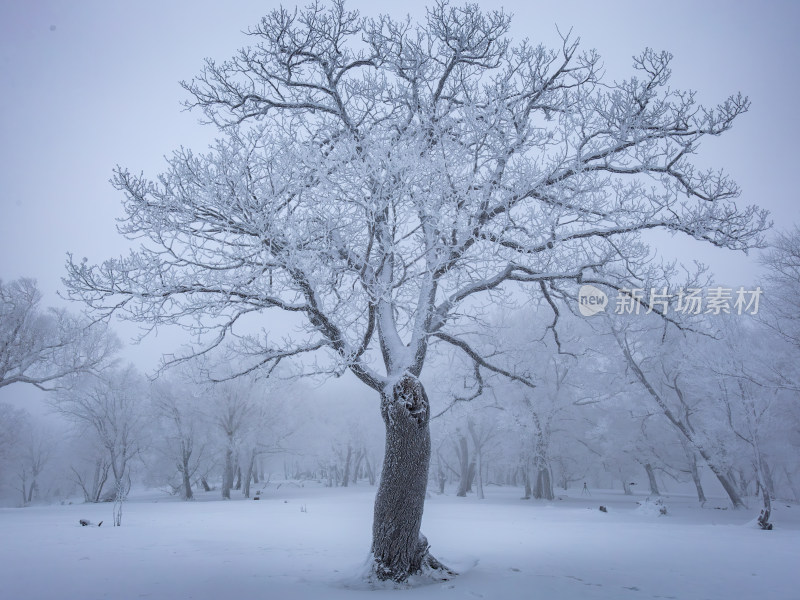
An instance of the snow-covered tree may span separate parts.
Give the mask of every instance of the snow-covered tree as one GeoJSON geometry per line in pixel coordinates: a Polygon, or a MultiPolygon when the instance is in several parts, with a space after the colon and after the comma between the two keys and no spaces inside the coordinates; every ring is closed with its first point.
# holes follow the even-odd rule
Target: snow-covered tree
{"type": "Polygon", "coordinates": [[[763,308],[760,314],[761,321],[767,325],[796,348],[800,349],[800,226],[796,226],[791,230],[777,233],[771,241],[770,247],[761,257],[761,262],[766,271],[764,278],[764,297],[763,308]]]}
{"type": "Polygon", "coordinates": [[[213,398],[206,409],[206,418],[216,431],[224,457],[221,493],[223,498],[230,499],[240,458],[240,453],[258,410],[258,391],[252,381],[240,380],[222,382],[207,391],[213,398]]]}
{"type": "Polygon", "coordinates": [[[23,442],[20,448],[17,467],[19,489],[23,506],[29,504],[40,495],[40,477],[55,453],[57,446],[54,433],[40,424],[32,422],[27,423],[23,433],[23,442]]]}
{"type": "Polygon", "coordinates": [[[9,458],[15,448],[21,439],[23,432],[29,419],[28,413],[22,409],[17,408],[6,402],[0,402],[0,461],[9,458]]]}
{"type": "Polygon", "coordinates": [[[0,402],[0,491],[7,487],[12,485],[13,481],[9,474],[17,469],[17,464],[25,434],[30,425],[30,416],[25,410],[17,408],[6,402],[0,402]]]}
{"type": "Polygon", "coordinates": [[[118,342],[103,323],[92,323],[77,317],[62,309],[43,310],[40,306],[42,296],[33,279],[22,278],[8,283],[0,282],[0,388],[16,383],[29,383],[41,389],[53,389],[62,385],[68,376],[99,371],[118,348],[118,342]]]}
{"type": "MultiPolygon", "coordinates": [[[[719,430],[720,414],[714,414],[714,394],[720,392],[715,375],[706,367],[700,365],[697,354],[688,351],[691,346],[701,344],[704,340],[698,340],[695,334],[677,330],[669,330],[645,324],[630,327],[630,323],[620,327],[616,323],[613,333],[625,364],[642,393],[645,401],[650,402],[683,438],[692,450],[701,456],[724,489],[734,508],[744,508],[744,503],[730,475],[721,436],[714,434],[719,430]]],[[[722,431],[723,436],[730,432],[722,431]]]]}
{"type": "Polygon", "coordinates": [[[146,387],[142,376],[132,366],[122,369],[109,369],[101,377],[87,377],[69,389],[60,391],[51,402],[55,410],[73,422],[81,435],[93,445],[94,471],[92,479],[85,478],[77,471],[78,481],[91,501],[99,501],[104,484],[109,475],[112,479],[115,497],[120,501],[124,499],[130,488],[132,463],[139,455],[145,444],[147,432],[145,414],[146,387]]]}
{"type": "Polygon", "coordinates": [[[159,453],[166,457],[169,464],[168,471],[165,475],[169,480],[177,472],[180,481],[172,487],[180,490],[181,497],[185,500],[193,499],[192,481],[207,450],[207,441],[208,429],[202,413],[203,403],[200,387],[179,379],[161,378],[151,385],[150,397],[155,423],[161,427],[153,442],[159,453]]]}
{"type": "Polygon", "coordinates": [[[208,61],[198,77],[184,84],[190,100],[221,137],[205,155],[180,148],[155,181],[118,168],[113,183],[126,197],[123,233],[142,242],[140,250],[98,266],[69,260],[67,281],[71,296],[106,314],[116,313],[151,325],[180,322],[200,334],[200,353],[234,342],[245,360],[240,370],[268,369],[287,358],[316,357],[313,368],[338,374],[347,369],[378,394],[386,431],[386,453],[374,511],[372,550],[375,577],[403,582],[411,573],[445,568],[432,557],[420,529],[430,460],[429,399],[420,378],[435,339],[466,355],[478,372],[497,373],[534,386],[523,374],[506,371],[470,345],[459,326],[464,316],[525,285],[545,298],[558,318],[558,304],[577,283],[591,283],[613,289],[637,287],[653,267],[639,233],[658,228],[726,248],[743,250],[760,243],[766,217],[761,210],[736,206],[737,186],[722,173],[697,169],[691,162],[702,138],[726,133],[750,103],[737,94],[712,107],[699,107],[693,94],[670,86],[670,54],[647,50],[634,59],[633,77],[604,82],[599,56],[566,36],[558,49],[508,41],[509,15],[436,2],[422,23],[362,18],[337,0],[328,7],[316,4],[303,11],[275,9],[250,31],[249,44],[226,62],[208,61]],[[304,333],[285,337],[253,333],[257,315],[287,314],[304,333]]]}

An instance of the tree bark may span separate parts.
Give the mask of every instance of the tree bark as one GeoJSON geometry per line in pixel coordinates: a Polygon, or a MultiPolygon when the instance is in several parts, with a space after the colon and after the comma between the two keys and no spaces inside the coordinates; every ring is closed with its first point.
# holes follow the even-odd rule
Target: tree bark
{"type": "Polygon", "coordinates": [[[691,476],[697,492],[698,500],[702,506],[707,501],[702,484],[697,461],[697,453],[690,447],[688,442],[685,438],[681,438],[681,444],[687,459],[691,476]]]}
{"type": "MultiPolygon", "coordinates": [[[[771,469],[768,463],[759,449],[758,453],[759,455],[758,461],[763,479],[763,483],[768,495],[775,499],[775,488],[771,469]]],[[[34,475],[34,483],[35,481],[35,473],[34,475]]]]}
{"type": "Polygon", "coordinates": [[[365,448],[361,448],[361,449],[357,451],[353,468],[352,481],[353,484],[356,485],[360,476],[362,476],[362,463],[364,459],[366,452],[365,448]]]}
{"type": "Polygon", "coordinates": [[[477,485],[477,497],[482,500],[485,499],[483,483],[483,468],[482,453],[479,449],[476,454],[476,463],[477,485]]]}
{"type": "Polygon", "coordinates": [[[541,499],[553,500],[555,497],[552,485],[552,476],[551,478],[549,467],[541,463],[537,470],[537,478],[533,493],[534,498],[541,499]]]}
{"type": "Polygon", "coordinates": [[[716,476],[732,503],[734,509],[744,508],[744,503],[735,488],[735,486],[721,470],[714,464],[710,463],[705,455],[702,452],[701,455],[705,460],[712,472],[716,476]]]}
{"type": "Polygon", "coordinates": [[[458,454],[460,475],[458,491],[456,495],[459,497],[465,497],[471,486],[470,472],[469,451],[467,439],[462,433],[459,438],[458,444],[456,448],[458,454]]]}
{"type": "Polygon", "coordinates": [[[375,485],[375,474],[371,464],[368,456],[365,456],[365,466],[367,473],[368,480],[370,485],[375,485]]]}
{"type": "Polygon", "coordinates": [[[644,466],[648,477],[650,489],[650,494],[654,496],[661,496],[658,486],[654,471],[650,463],[646,463],[644,466]]]}
{"type": "Polygon", "coordinates": [[[530,471],[529,466],[526,462],[522,467],[523,478],[524,484],[524,495],[523,499],[530,499],[532,496],[532,492],[530,478],[530,471]]]}
{"type": "Polygon", "coordinates": [[[233,486],[234,473],[233,456],[233,451],[229,446],[225,452],[225,464],[223,478],[223,484],[221,492],[223,499],[230,499],[230,493],[233,486]]]}
{"type": "Polygon", "coordinates": [[[253,478],[257,453],[256,448],[252,448],[249,459],[245,477],[243,479],[243,496],[246,498],[250,498],[250,492],[251,482],[253,478]]]}
{"type": "Polygon", "coordinates": [[[698,501],[703,505],[707,500],[705,496],[700,477],[696,459],[693,455],[692,457],[692,461],[690,465],[692,478],[695,485],[698,497],[698,501]]]}
{"type": "Polygon", "coordinates": [[[438,494],[444,494],[445,489],[445,485],[447,480],[446,474],[442,467],[442,462],[441,453],[437,451],[437,474],[438,494]]]}
{"type": "Polygon", "coordinates": [[[351,469],[352,455],[352,445],[348,444],[346,457],[343,471],[341,487],[348,487],[350,480],[351,469]]]}
{"type": "Polygon", "coordinates": [[[378,580],[406,581],[409,576],[430,569],[453,575],[450,571],[429,554],[427,540],[420,530],[426,492],[431,448],[429,424],[430,413],[428,398],[421,383],[413,376],[407,374],[388,391],[381,394],[381,411],[386,431],[385,457],[375,502],[372,545],[373,571],[378,580]]]}
{"type": "Polygon", "coordinates": [[[236,490],[241,490],[242,482],[242,474],[241,465],[239,464],[237,459],[237,463],[235,471],[236,475],[236,482],[234,486],[235,491],[236,490]]]}
{"type": "Polygon", "coordinates": [[[100,502],[104,486],[107,480],[110,466],[104,459],[98,458],[95,462],[95,467],[92,486],[92,502],[96,503],[100,502]]]}
{"type": "Polygon", "coordinates": [[[182,441],[182,459],[180,467],[183,485],[183,500],[193,500],[193,495],[190,477],[190,461],[191,449],[190,451],[182,441]]]}

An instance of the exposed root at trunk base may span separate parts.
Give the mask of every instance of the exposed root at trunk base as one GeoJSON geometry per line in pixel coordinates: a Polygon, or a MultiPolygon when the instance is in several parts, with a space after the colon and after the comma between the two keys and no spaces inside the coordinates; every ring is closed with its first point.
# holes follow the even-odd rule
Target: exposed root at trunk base
{"type": "Polygon", "coordinates": [[[378,557],[373,555],[373,561],[371,571],[366,578],[374,582],[389,582],[410,586],[416,583],[421,584],[448,581],[458,574],[446,566],[433,556],[429,551],[429,545],[424,535],[420,534],[419,541],[414,557],[407,565],[386,563],[378,557]],[[419,577],[420,581],[409,581],[410,578],[415,580],[419,577]]]}
{"type": "Polygon", "coordinates": [[[769,508],[764,508],[761,512],[757,520],[757,521],[762,530],[773,530],[773,524],[769,522],[770,515],[771,511],[769,508]]]}

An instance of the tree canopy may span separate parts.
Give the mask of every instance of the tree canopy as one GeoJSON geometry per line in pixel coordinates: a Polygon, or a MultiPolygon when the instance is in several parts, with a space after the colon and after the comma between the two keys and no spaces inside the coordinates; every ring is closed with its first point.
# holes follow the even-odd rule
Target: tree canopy
{"type": "Polygon", "coordinates": [[[570,297],[570,285],[585,282],[616,289],[635,287],[659,274],[640,233],[658,228],[739,251],[758,245],[767,222],[764,210],[737,207],[738,188],[724,173],[697,169],[691,162],[701,139],[725,133],[750,104],[738,93],[709,108],[696,104],[694,94],[670,88],[670,54],[647,49],[634,60],[632,77],[618,82],[603,81],[599,56],[566,36],[558,49],[508,41],[509,15],[437,2],[423,23],[363,18],[338,1],[327,7],[319,3],[301,11],[277,9],[249,31],[249,44],[223,64],[208,60],[198,77],[183,84],[195,109],[220,131],[218,142],[203,155],[181,147],[169,158],[166,170],[153,181],[119,167],[113,183],[125,196],[124,234],[143,241],[137,252],[99,265],[68,261],[70,294],[94,307],[151,324],[180,322],[211,335],[203,351],[234,338],[251,361],[244,370],[271,366],[286,357],[329,349],[333,372],[346,368],[377,390],[405,371],[419,375],[431,340],[441,340],[466,353],[480,369],[499,369],[459,337],[457,323],[468,308],[491,301],[517,284],[528,285],[550,303],[557,319],[557,300],[570,297]],[[302,318],[304,333],[290,340],[235,329],[238,321],[253,313],[294,313],[302,318]],[[380,346],[383,368],[377,367],[368,350],[380,346]]]}

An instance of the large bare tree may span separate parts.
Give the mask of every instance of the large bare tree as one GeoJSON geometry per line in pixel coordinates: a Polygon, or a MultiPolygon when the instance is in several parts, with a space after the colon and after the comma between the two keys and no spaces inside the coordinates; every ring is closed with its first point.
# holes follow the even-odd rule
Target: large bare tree
{"type": "Polygon", "coordinates": [[[378,394],[386,431],[386,454],[375,504],[372,548],[375,577],[400,581],[423,569],[441,570],[420,530],[430,457],[429,401],[420,378],[432,341],[448,345],[474,363],[474,373],[496,372],[533,386],[522,374],[503,370],[461,336],[463,320],[482,306],[525,285],[547,300],[557,321],[559,305],[579,283],[631,288],[653,274],[639,233],[657,228],[741,251],[760,243],[766,215],[756,208],[737,208],[738,187],[721,173],[697,170],[691,161],[701,139],[725,133],[748,107],[747,99],[737,94],[710,108],[697,106],[693,94],[670,88],[670,54],[646,50],[634,60],[634,76],[624,81],[601,81],[600,58],[567,36],[557,50],[506,40],[511,18],[503,13],[437,3],[422,22],[362,18],[337,0],[328,7],[318,4],[301,11],[277,9],[250,30],[249,44],[224,63],[208,60],[198,77],[184,84],[193,107],[218,129],[220,138],[205,155],[178,149],[155,181],[118,168],[113,184],[124,193],[127,216],[121,232],[143,243],[137,252],[99,265],[69,261],[70,294],[97,309],[149,324],[182,323],[201,334],[204,354],[231,342],[239,344],[242,371],[270,368],[287,357],[312,356],[334,374],[347,369],[378,394]],[[305,333],[283,338],[253,333],[254,313],[292,315],[305,333]]]}

